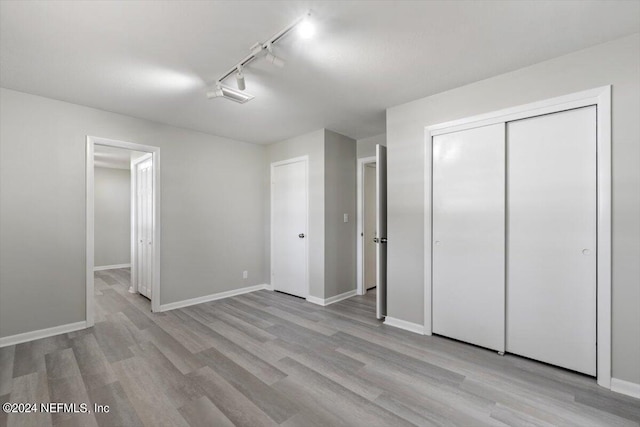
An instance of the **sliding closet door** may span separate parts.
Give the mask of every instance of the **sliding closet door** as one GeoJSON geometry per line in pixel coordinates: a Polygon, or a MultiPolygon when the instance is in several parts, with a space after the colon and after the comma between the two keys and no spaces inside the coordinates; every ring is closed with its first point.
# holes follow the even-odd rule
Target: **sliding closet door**
{"type": "Polygon", "coordinates": [[[513,122],[507,124],[508,181],[507,310],[507,351],[591,375],[596,374],[596,177],[596,106],[577,109],[513,122]]]}
{"type": "Polygon", "coordinates": [[[434,333],[504,352],[505,230],[505,138],[504,123],[488,126],[433,137],[433,214],[432,325],[434,333]]]}

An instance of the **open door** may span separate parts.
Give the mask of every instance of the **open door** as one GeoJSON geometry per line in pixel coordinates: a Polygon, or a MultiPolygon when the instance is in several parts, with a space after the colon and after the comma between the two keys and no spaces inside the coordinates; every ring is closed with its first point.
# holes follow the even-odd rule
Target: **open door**
{"type": "Polygon", "coordinates": [[[377,201],[376,208],[376,237],[374,240],[377,248],[376,253],[376,274],[377,290],[376,313],[377,318],[381,319],[386,316],[387,310],[387,291],[386,287],[387,269],[387,194],[386,147],[377,144],[376,147],[376,165],[377,163],[376,176],[377,201]]]}
{"type": "Polygon", "coordinates": [[[134,226],[133,232],[136,240],[136,252],[132,260],[132,283],[140,294],[151,299],[152,293],[154,248],[153,243],[154,226],[153,175],[153,156],[149,154],[138,159],[133,162],[134,178],[135,185],[134,226]]]}

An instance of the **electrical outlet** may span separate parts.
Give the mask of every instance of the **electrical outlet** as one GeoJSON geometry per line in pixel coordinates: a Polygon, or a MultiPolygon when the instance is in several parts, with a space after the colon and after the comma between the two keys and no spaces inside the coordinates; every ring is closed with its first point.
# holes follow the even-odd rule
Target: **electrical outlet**
{"type": "Polygon", "coordinates": [[[346,213],[344,215],[344,223],[348,223],[349,219],[349,215],[350,214],[346,213]]]}
{"type": "Polygon", "coordinates": [[[243,279],[247,279],[248,277],[248,271],[243,271],[243,279]]]}

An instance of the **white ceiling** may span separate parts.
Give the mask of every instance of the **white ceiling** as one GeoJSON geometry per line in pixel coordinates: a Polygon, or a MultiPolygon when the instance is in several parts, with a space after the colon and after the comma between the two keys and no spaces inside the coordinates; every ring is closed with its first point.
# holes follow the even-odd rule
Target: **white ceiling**
{"type": "Polygon", "coordinates": [[[131,160],[134,160],[148,153],[99,145],[94,145],[94,167],[101,167],[130,170],[131,160]]]}
{"type": "Polygon", "coordinates": [[[0,86],[250,142],[269,143],[324,127],[357,139],[384,133],[386,108],[640,31],[640,1],[390,1],[294,1],[120,1],[1,1],[0,6],[0,86]],[[292,34],[277,45],[277,54],[288,62],[283,70],[261,62],[246,69],[247,91],[257,97],[243,106],[223,99],[206,100],[206,86],[246,55],[254,42],[263,41],[308,9],[312,8],[318,29],[315,39],[302,40],[292,34]]]}

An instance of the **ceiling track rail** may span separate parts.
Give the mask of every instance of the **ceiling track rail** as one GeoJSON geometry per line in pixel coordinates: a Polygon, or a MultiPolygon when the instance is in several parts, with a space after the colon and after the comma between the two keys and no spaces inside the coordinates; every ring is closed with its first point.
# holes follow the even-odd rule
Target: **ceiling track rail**
{"type": "Polygon", "coordinates": [[[265,51],[271,52],[272,45],[280,40],[294,29],[299,24],[304,20],[311,16],[311,9],[308,12],[298,18],[264,42],[256,43],[251,49],[251,53],[231,68],[224,74],[216,80],[216,84],[221,84],[226,79],[236,73],[261,55],[265,51]]]}

